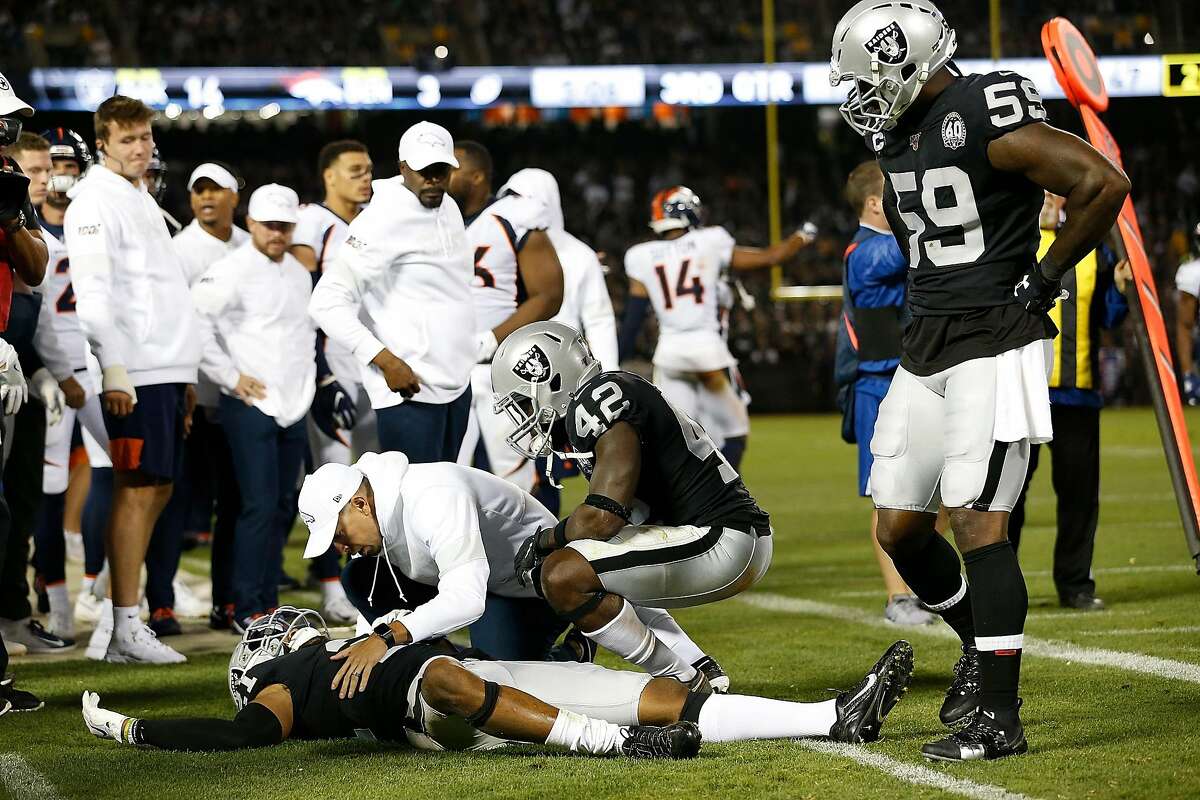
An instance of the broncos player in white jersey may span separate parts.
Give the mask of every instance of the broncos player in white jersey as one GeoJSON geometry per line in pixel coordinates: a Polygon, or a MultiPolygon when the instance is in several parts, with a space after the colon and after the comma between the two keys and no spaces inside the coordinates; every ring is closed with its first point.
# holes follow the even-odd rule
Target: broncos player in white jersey
{"type": "Polygon", "coordinates": [[[498,345],[513,331],[528,323],[550,319],[561,310],[564,291],[564,276],[558,256],[548,234],[550,223],[544,203],[514,194],[496,198],[492,191],[493,164],[488,150],[477,142],[465,140],[455,143],[455,156],[460,165],[451,175],[448,191],[463,212],[468,242],[474,253],[475,277],[472,289],[476,317],[479,362],[472,374],[473,417],[460,454],[460,463],[471,463],[481,440],[490,471],[529,492],[535,485],[536,471],[533,461],[517,454],[504,444],[508,426],[493,410],[490,363],[498,345]]]}
{"type": "MultiPolygon", "coordinates": [[[[315,285],[327,264],[331,263],[349,235],[349,224],[370,200],[373,165],[366,146],[356,140],[341,140],[327,143],[318,154],[318,171],[323,181],[324,193],[322,202],[307,204],[301,208],[290,251],[312,274],[315,285]]],[[[325,356],[335,381],[348,394],[343,397],[326,397],[319,392],[309,430],[309,440],[315,467],[328,463],[351,464],[355,455],[378,449],[373,412],[362,384],[361,367],[347,348],[321,337],[325,344],[325,356]],[[344,436],[340,430],[351,427],[344,436]]]]}
{"type": "MultiPolygon", "coordinates": [[[[742,270],[762,268],[785,261],[813,240],[813,234],[801,230],[769,248],[741,247],[722,226],[701,226],[701,199],[689,188],[677,185],[659,192],[652,200],[650,227],[660,238],[631,247],[625,254],[625,271],[630,280],[630,304],[623,338],[633,340],[648,297],[659,321],[659,339],[654,356],[654,381],[671,403],[695,419],[705,415],[720,429],[735,433],[749,430],[746,408],[730,381],[727,370],[736,364],[722,334],[718,311],[718,286],[725,269],[742,270]]],[[[725,442],[739,459],[744,446],[744,437],[731,437],[725,442]]]]}

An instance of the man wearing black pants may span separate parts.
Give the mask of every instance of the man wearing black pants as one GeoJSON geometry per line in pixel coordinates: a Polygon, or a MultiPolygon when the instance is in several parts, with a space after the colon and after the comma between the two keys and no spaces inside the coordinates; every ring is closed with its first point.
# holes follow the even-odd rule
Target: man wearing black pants
{"type": "MultiPolygon", "coordinates": [[[[1083,610],[1102,610],[1105,603],[1096,596],[1091,567],[1098,520],[1100,472],[1099,419],[1102,400],[1098,390],[1098,337],[1100,328],[1111,329],[1121,324],[1129,309],[1123,293],[1132,273],[1126,260],[1114,267],[1111,253],[1103,246],[1085,257],[1063,282],[1068,295],[1049,313],[1061,332],[1055,339],[1049,387],[1054,438],[1049,444],[1052,461],[1052,479],[1057,502],[1053,576],[1061,606],[1083,610]]],[[[1027,476],[1019,499],[1010,516],[1008,535],[1014,549],[1018,548],[1025,519],[1025,502],[1030,482],[1039,462],[1040,445],[1032,445],[1027,476]]],[[[1040,253],[1044,253],[1053,241],[1062,216],[1063,198],[1046,192],[1040,220],[1042,240],[1040,253]]]]}

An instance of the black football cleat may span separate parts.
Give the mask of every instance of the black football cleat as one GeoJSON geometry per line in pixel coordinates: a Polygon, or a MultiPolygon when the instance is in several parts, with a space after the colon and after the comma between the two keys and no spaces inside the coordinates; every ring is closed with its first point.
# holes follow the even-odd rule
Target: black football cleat
{"type": "Polygon", "coordinates": [[[913,672],[914,658],[912,646],[907,641],[901,640],[892,644],[857,686],[839,695],[836,700],[836,721],[830,730],[829,737],[836,741],[848,743],[872,742],[878,739],[883,720],[899,701],[906,690],[913,672]]]}
{"type": "Polygon", "coordinates": [[[943,724],[953,728],[968,725],[971,721],[971,717],[978,707],[981,688],[978,651],[974,646],[962,645],[962,655],[954,667],[954,678],[947,690],[939,715],[943,724]]]}
{"type": "Polygon", "coordinates": [[[922,753],[927,760],[949,761],[994,760],[1027,752],[1028,746],[1019,716],[1020,701],[1012,710],[998,712],[981,708],[966,727],[944,738],[923,745],[922,753]]]}
{"type": "Polygon", "coordinates": [[[702,738],[698,726],[692,722],[681,721],[665,726],[631,726],[622,728],[624,739],[621,745],[621,753],[632,758],[657,759],[679,759],[694,758],[698,753],[702,738]]]}
{"type": "Polygon", "coordinates": [[[19,712],[37,711],[44,707],[44,702],[31,693],[13,687],[13,676],[9,675],[0,680],[0,716],[8,711],[19,712]]]}
{"type": "Polygon", "coordinates": [[[594,663],[598,649],[596,643],[588,637],[576,626],[572,625],[565,636],[562,644],[577,656],[574,660],[580,663],[594,663]]]}
{"type": "Polygon", "coordinates": [[[693,667],[704,674],[713,693],[722,694],[728,694],[731,682],[728,675],[719,664],[710,656],[706,655],[693,663],[693,667]]]}

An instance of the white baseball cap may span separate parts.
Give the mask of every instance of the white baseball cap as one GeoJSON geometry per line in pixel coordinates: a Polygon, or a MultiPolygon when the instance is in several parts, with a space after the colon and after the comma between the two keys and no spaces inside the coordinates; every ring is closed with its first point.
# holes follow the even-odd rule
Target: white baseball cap
{"type": "Polygon", "coordinates": [[[247,212],[248,217],[257,222],[275,222],[294,223],[298,222],[299,199],[297,193],[290,188],[277,184],[267,184],[256,189],[250,197],[247,212]]]}
{"type": "Polygon", "coordinates": [[[453,138],[447,129],[439,125],[426,121],[422,121],[415,124],[405,131],[400,140],[398,150],[399,160],[406,163],[409,168],[419,171],[434,163],[444,163],[456,168],[460,166],[454,155],[454,147],[453,138]]]}
{"type": "Polygon", "coordinates": [[[7,115],[15,113],[19,113],[25,116],[32,116],[34,112],[32,107],[17,97],[11,85],[4,76],[0,73],[0,115],[7,115]]]}
{"type": "Polygon", "coordinates": [[[364,478],[363,473],[354,467],[333,463],[327,463],[305,478],[298,500],[299,513],[309,531],[309,538],[304,553],[304,558],[315,558],[327,552],[333,541],[340,512],[359,488],[364,478]]]}
{"type": "Polygon", "coordinates": [[[187,184],[187,190],[192,191],[196,182],[200,179],[205,178],[213,182],[223,189],[235,192],[239,192],[239,186],[236,177],[226,168],[216,163],[206,162],[196,167],[191,174],[187,184]]]}

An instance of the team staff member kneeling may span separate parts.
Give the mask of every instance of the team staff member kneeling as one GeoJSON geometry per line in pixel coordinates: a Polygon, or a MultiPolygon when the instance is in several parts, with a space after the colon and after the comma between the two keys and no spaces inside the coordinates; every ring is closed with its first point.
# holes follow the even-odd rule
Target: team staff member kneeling
{"type": "Polygon", "coordinates": [[[529,537],[516,559],[517,577],[533,581],[556,612],[576,625],[591,640],[656,676],[670,676],[686,683],[703,682],[703,674],[685,662],[639,619],[633,605],[666,608],[696,606],[731,597],[757,583],[770,565],[772,550],[770,521],[700,425],[668,402],[654,385],[636,375],[621,371],[604,372],[581,334],[563,323],[540,322],[521,327],[504,340],[493,359],[492,376],[497,413],[507,412],[517,425],[506,441],[529,458],[569,454],[589,478],[589,496],[568,518],[529,537]],[[635,515],[649,524],[631,524],[635,515]]]}
{"type": "Polygon", "coordinates": [[[96,693],[83,692],[83,717],[91,734],[123,743],[193,751],[230,750],[275,745],[286,739],[353,738],[404,741],[425,750],[491,750],[512,742],[545,743],[584,753],[656,758],[694,757],[702,737],[710,741],[813,737],[853,743],[876,740],[885,716],[905,692],[913,666],[911,645],[901,640],[892,645],[857,686],[833,699],[817,703],[797,703],[750,696],[697,695],[675,680],[578,663],[488,661],[475,658],[443,638],[390,649],[358,694],[343,698],[329,683],[342,664],[348,640],[331,640],[317,612],[284,607],[250,625],[230,659],[229,686],[238,713],[234,719],[135,719],[101,708],[96,693]]]}

